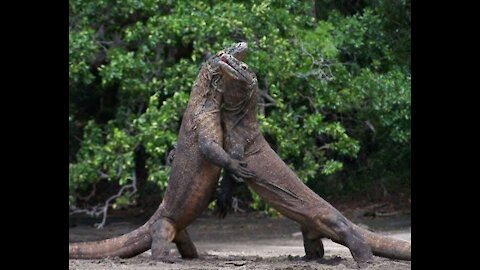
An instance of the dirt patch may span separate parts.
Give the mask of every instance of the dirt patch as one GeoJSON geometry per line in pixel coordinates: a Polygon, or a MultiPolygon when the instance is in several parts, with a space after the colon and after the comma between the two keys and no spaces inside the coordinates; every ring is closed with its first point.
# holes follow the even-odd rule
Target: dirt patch
{"type": "MultiPolygon", "coordinates": [[[[316,261],[307,262],[296,257],[282,256],[265,258],[258,256],[230,256],[226,257],[222,256],[204,255],[202,259],[187,260],[183,260],[170,264],[152,261],[147,255],[143,254],[134,258],[128,259],[109,259],[81,261],[77,260],[70,260],[69,267],[71,269],[125,269],[154,270],[152,269],[205,269],[209,270],[214,269],[262,269],[268,270],[319,269],[357,269],[356,265],[352,259],[335,256],[326,256],[326,258],[316,261]]],[[[411,269],[411,263],[393,261],[382,259],[377,259],[365,269],[411,269]]]]}
{"type": "MultiPolygon", "coordinates": [[[[210,215],[203,216],[189,226],[189,232],[202,258],[193,260],[185,260],[179,259],[173,263],[156,262],[150,259],[150,250],[132,259],[69,260],[69,269],[75,269],[151,269],[275,269],[355,269],[356,265],[350,254],[348,249],[329,240],[324,240],[325,252],[325,257],[317,261],[305,261],[301,258],[304,254],[302,237],[297,223],[282,217],[272,218],[257,214],[248,215],[231,215],[222,221],[210,215]]],[[[130,231],[141,225],[148,217],[125,220],[116,220],[103,229],[99,230],[92,228],[93,220],[85,219],[75,219],[76,226],[70,229],[70,242],[104,239],[120,235],[130,231]]],[[[349,218],[356,223],[382,234],[410,241],[410,215],[397,215],[385,217],[366,217],[352,214],[349,218]]],[[[406,261],[399,261],[375,257],[375,261],[365,269],[411,269],[411,263],[406,261]]],[[[180,258],[175,247],[172,243],[171,248],[172,252],[176,257],[180,258]]]]}

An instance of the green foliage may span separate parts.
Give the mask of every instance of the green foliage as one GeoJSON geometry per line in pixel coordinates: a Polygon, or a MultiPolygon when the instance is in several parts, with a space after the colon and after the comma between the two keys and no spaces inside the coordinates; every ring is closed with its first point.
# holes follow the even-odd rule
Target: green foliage
{"type": "Polygon", "coordinates": [[[69,31],[69,70],[70,86],[79,83],[89,84],[93,81],[94,77],[90,70],[89,63],[93,60],[95,51],[97,50],[97,46],[92,38],[93,34],[93,29],[83,29],[79,31],[69,31]]]}
{"type": "MultiPolygon", "coordinates": [[[[135,170],[134,148],[143,144],[147,153],[148,179],[164,190],[168,182],[169,168],[165,166],[165,155],[176,140],[181,118],[200,64],[211,54],[239,40],[246,40],[249,45],[249,53],[245,61],[257,72],[261,90],[267,90],[275,101],[275,106],[267,107],[259,117],[262,130],[276,151],[304,182],[322,194],[336,195],[363,190],[378,183],[394,187],[410,187],[410,1],[360,1],[355,4],[348,1],[180,1],[158,0],[100,1],[70,0],[69,48],[70,140],[70,203],[74,202],[78,192],[103,179],[125,185],[131,180],[135,170]]],[[[253,194],[255,210],[265,207],[257,196],[253,194]]],[[[122,198],[116,204],[126,204],[129,198],[122,198]]]]}

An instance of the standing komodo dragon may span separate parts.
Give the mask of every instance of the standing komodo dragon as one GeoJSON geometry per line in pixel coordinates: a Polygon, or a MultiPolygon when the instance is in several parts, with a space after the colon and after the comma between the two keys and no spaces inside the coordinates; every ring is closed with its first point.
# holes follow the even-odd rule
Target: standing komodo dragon
{"type": "Polygon", "coordinates": [[[145,224],[134,231],[118,237],[99,241],[79,243],[69,243],[69,258],[84,259],[115,257],[128,258],[142,253],[151,248],[153,259],[162,260],[168,260],[169,249],[168,244],[173,241],[176,245],[183,258],[195,258],[199,256],[185,228],[206,209],[210,199],[217,185],[221,168],[225,169],[236,176],[248,178],[254,175],[244,167],[243,162],[231,158],[223,149],[223,136],[220,121],[220,109],[222,94],[221,85],[222,81],[218,66],[219,57],[224,53],[228,53],[240,59],[244,58],[247,48],[247,43],[239,42],[211,57],[201,68],[191,91],[189,102],[183,116],[168,185],[162,202],[157,210],[145,224]]]}
{"type": "MultiPolygon", "coordinates": [[[[255,74],[249,70],[248,66],[230,55],[224,54],[219,63],[220,69],[223,74],[224,86],[223,104],[221,113],[224,136],[224,148],[233,158],[242,159],[247,162],[247,168],[254,172],[255,177],[246,180],[247,184],[274,208],[287,217],[301,224],[304,241],[304,245],[307,258],[318,258],[323,256],[324,252],[321,238],[326,237],[349,248],[352,255],[357,263],[362,266],[373,259],[372,250],[374,255],[396,259],[411,260],[411,246],[409,242],[386,237],[366,230],[355,225],[345,217],[335,208],[306,186],[295,174],[278,156],[271,148],[261,133],[257,122],[256,113],[258,94],[257,80],[255,74]]],[[[228,176],[222,180],[233,181],[228,176]]]]}

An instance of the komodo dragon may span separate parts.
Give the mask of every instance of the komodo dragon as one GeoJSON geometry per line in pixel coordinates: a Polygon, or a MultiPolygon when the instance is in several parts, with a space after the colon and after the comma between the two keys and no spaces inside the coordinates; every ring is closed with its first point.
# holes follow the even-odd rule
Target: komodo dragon
{"type": "MultiPolygon", "coordinates": [[[[287,217],[300,223],[303,235],[306,257],[315,258],[323,257],[324,251],[321,238],[326,237],[349,248],[352,256],[361,267],[373,259],[372,250],[374,255],[396,259],[411,260],[411,243],[379,235],[357,226],[350,221],[331,205],[306,186],[295,174],[278,156],[271,148],[261,133],[257,122],[256,113],[258,94],[257,78],[254,73],[250,71],[247,65],[230,55],[224,54],[219,63],[220,69],[223,74],[224,88],[223,102],[221,115],[222,119],[224,139],[224,148],[231,156],[237,159],[242,159],[247,162],[247,168],[254,172],[256,177],[246,180],[247,184],[274,208],[287,217]]],[[[233,181],[227,177],[222,180],[233,181]]]]}
{"type": "Polygon", "coordinates": [[[207,208],[210,199],[217,185],[221,168],[225,169],[236,176],[248,178],[254,175],[244,168],[244,162],[232,159],[222,148],[223,142],[219,111],[222,97],[221,85],[222,81],[218,66],[219,57],[224,53],[228,53],[240,59],[246,55],[247,43],[239,42],[211,57],[201,68],[192,89],[187,107],[184,113],[180,129],[169,181],[162,203],[153,215],[144,225],[129,233],[115,238],[92,242],[76,243],[69,243],[69,258],[84,259],[111,257],[117,257],[126,258],[135,256],[152,248],[152,259],[169,261],[168,256],[169,252],[168,243],[174,242],[183,258],[195,258],[199,256],[185,228],[207,208]]]}

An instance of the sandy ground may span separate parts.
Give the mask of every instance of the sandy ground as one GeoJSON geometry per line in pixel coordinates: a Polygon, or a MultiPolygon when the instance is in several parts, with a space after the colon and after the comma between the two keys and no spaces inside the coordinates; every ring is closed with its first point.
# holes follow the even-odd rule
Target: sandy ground
{"type": "MultiPolygon", "coordinates": [[[[324,240],[325,252],[325,257],[320,260],[307,262],[302,259],[304,255],[302,237],[298,225],[294,222],[282,217],[272,218],[257,214],[237,214],[227,216],[225,220],[220,220],[210,215],[204,215],[189,226],[189,232],[202,258],[191,260],[179,260],[174,263],[163,263],[150,260],[150,251],[129,259],[69,260],[69,269],[142,269],[146,270],[155,269],[280,269],[355,269],[356,265],[351,256],[348,249],[329,240],[324,240]]],[[[110,218],[111,222],[103,229],[99,230],[92,228],[93,220],[77,217],[70,223],[75,225],[69,230],[70,242],[96,240],[113,237],[130,231],[141,225],[149,217],[133,218],[110,218]]],[[[390,217],[358,217],[346,214],[355,223],[365,226],[378,233],[409,241],[411,240],[410,221],[410,215],[397,215],[390,217]]],[[[376,257],[374,262],[365,269],[411,269],[411,262],[392,260],[376,257]]],[[[179,258],[178,252],[172,243],[171,251],[179,258]]]]}

